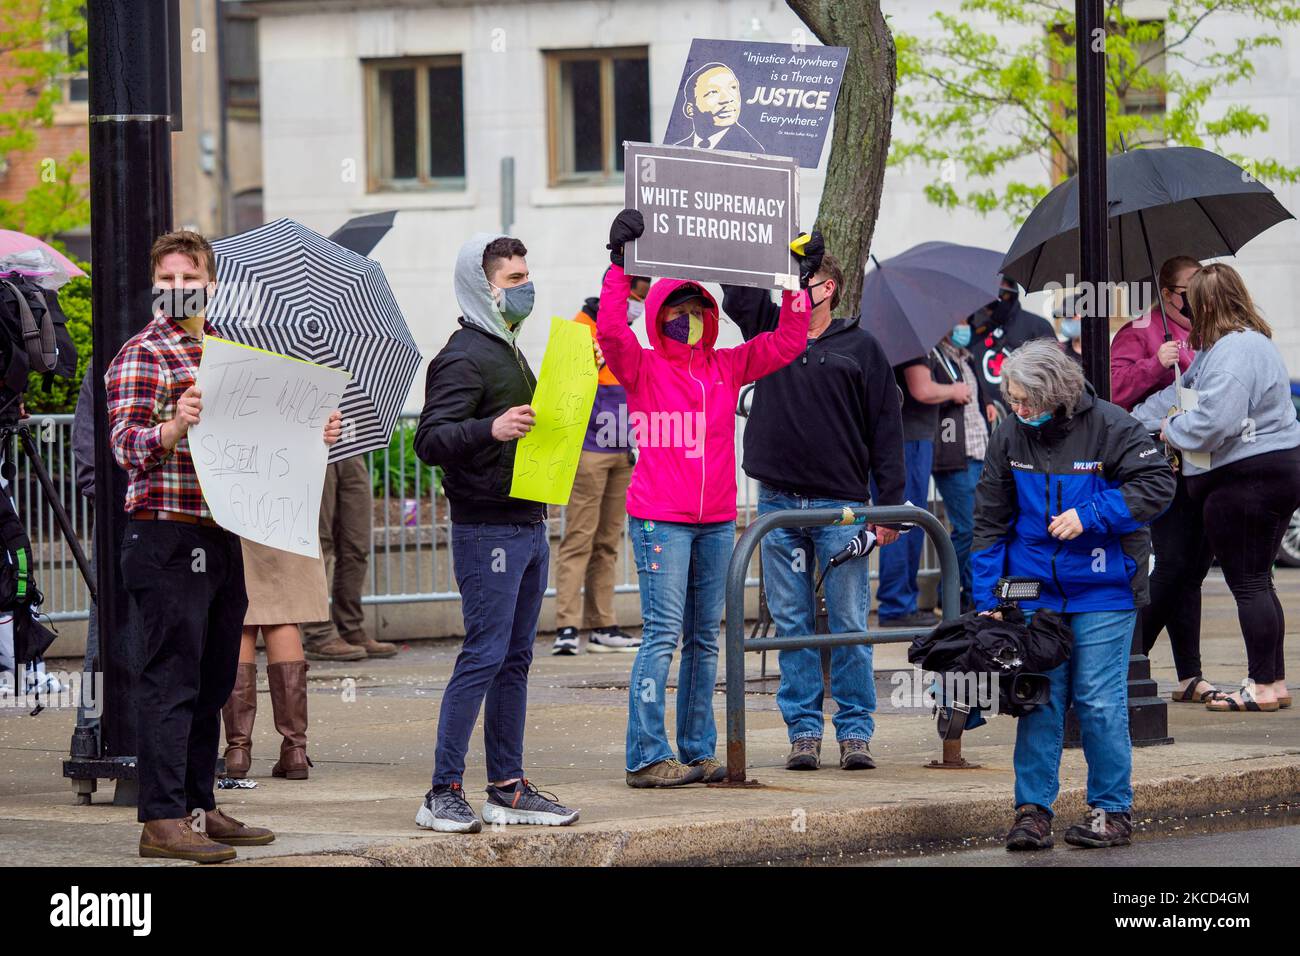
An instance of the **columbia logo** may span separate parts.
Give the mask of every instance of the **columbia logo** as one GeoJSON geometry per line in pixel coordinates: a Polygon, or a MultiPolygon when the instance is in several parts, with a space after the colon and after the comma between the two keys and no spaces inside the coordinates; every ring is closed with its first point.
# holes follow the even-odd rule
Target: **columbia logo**
{"type": "Polygon", "coordinates": [[[1011,459],[1008,464],[1014,468],[1029,470],[1033,470],[1033,465],[1024,463],[1011,459]]]}

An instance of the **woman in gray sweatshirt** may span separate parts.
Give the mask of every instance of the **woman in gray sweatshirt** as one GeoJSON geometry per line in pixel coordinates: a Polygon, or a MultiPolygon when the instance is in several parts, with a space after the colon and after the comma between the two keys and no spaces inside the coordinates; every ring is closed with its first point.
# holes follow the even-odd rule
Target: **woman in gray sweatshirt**
{"type": "Polygon", "coordinates": [[[1216,711],[1273,711],[1292,704],[1283,669],[1284,614],[1273,585],[1272,567],[1290,517],[1300,505],[1300,425],[1291,399],[1287,369],[1271,338],[1271,329],[1257,312],[1239,274],[1227,264],[1212,264],[1194,274],[1186,293],[1193,313],[1190,343],[1199,352],[1185,374],[1180,398],[1178,381],[1135,407],[1132,414],[1179,450],[1189,495],[1201,508],[1207,534],[1237,604],[1239,620],[1247,650],[1248,676],[1240,691],[1207,700],[1207,708],[1216,711]]]}

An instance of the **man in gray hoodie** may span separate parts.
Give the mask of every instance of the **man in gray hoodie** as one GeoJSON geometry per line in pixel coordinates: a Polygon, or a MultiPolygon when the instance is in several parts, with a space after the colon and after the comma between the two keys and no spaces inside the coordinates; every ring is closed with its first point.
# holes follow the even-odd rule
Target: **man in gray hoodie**
{"type": "Polygon", "coordinates": [[[485,709],[485,742],[488,782],[483,818],[491,823],[572,824],[580,814],[537,790],[524,776],[523,751],[528,675],[549,565],[545,504],[509,497],[517,440],[531,430],[535,419],[530,403],[537,381],[515,341],[535,297],[522,242],[511,237],[477,234],[460,249],[453,286],[462,312],[458,328],[428,367],[426,397],[415,440],[416,453],[426,464],[442,467],[452,523],[451,543],[456,577],[461,595],[466,637],[441,703],[433,779],[415,820],[419,826],[445,832],[479,832],[482,823],[465,800],[462,786],[466,749],[481,706],[485,709]]]}

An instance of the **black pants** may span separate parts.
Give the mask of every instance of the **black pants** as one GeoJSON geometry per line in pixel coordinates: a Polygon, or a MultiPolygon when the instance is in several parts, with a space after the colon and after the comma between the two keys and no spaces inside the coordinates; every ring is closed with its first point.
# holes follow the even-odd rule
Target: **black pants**
{"type": "Polygon", "coordinates": [[[220,731],[220,712],[234,685],[246,603],[240,538],[221,529],[166,521],[129,521],[123,543],[121,561],[124,582],[130,596],[132,620],[143,646],[138,688],[138,821],[187,817],[193,809],[214,810],[214,781],[220,731]]]}
{"type": "Polygon", "coordinates": [[[1137,629],[1143,654],[1149,655],[1162,630],[1168,630],[1172,654],[1179,681],[1202,675],[1200,652],[1201,588],[1213,559],[1213,554],[1206,536],[1201,507],[1190,498],[1184,476],[1179,475],[1175,495],[1168,510],[1150,525],[1155,564],[1150,579],[1150,602],[1138,615],[1137,629]]]}
{"type": "Polygon", "coordinates": [[[1274,589],[1272,568],[1284,533],[1293,512],[1300,506],[1300,447],[1246,458],[1187,479],[1188,490],[1194,502],[1200,503],[1209,539],[1237,605],[1238,615],[1247,650],[1248,676],[1257,683],[1270,683],[1284,678],[1283,643],[1285,626],[1282,606],[1274,589]]]}

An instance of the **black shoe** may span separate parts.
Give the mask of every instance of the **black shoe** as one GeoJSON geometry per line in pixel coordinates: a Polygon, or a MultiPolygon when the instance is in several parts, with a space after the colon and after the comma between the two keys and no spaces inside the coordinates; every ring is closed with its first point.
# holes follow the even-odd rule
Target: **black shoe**
{"type": "Polygon", "coordinates": [[[1051,815],[1041,807],[1033,804],[1027,804],[1017,807],[1015,822],[1006,839],[1006,850],[1011,851],[1025,851],[1051,849],[1054,843],[1051,833],[1051,815]]]}
{"type": "Polygon", "coordinates": [[[573,656],[579,654],[579,647],[578,630],[572,626],[558,629],[552,651],[552,655],[563,656],[573,656]]]}
{"type": "Polygon", "coordinates": [[[880,627],[933,628],[939,623],[939,619],[935,617],[933,613],[918,610],[901,616],[885,618],[879,618],[880,627]]]}
{"type": "Polygon", "coordinates": [[[1109,812],[1098,809],[1092,809],[1085,822],[1070,826],[1063,836],[1068,844],[1084,848],[1105,848],[1130,845],[1132,830],[1131,814],[1127,812],[1109,812]]]}

